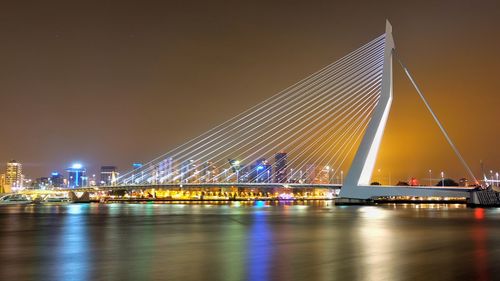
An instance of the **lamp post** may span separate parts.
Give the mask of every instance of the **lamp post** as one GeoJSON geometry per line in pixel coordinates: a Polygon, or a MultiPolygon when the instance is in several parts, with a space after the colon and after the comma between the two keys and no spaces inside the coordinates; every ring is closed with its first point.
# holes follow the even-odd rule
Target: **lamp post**
{"type": "Polygon", "coordinates": [[[500,173],[496,172],[496,185],[498,188],[499,185],[499,181],[498,183],[499,179],[499,174],[500,173]]]}
{"type": "Polygon", "coordinates": [[[328,165],[326,166],[325,167],[326,173],[327,183],[329,183],[330,179],[330,166],[328,165]]]}
{"type": "Polygon", "coordinates": [[[429,176],[429,186],[432,186],[432,170],[430,169],[428,170],[429,176]]]}
{"type": "Polygon", "coordinates": [[[343,185],[343,176],[344,172],[341,170],[340,176],[341,178],[340,177],[341,185],[343,185]]]}
{"type": "Polygon", "coordinates": [[[445,172],[441,171],[441,181],[443,188],[444,186],[444,173],[445,172]]]}

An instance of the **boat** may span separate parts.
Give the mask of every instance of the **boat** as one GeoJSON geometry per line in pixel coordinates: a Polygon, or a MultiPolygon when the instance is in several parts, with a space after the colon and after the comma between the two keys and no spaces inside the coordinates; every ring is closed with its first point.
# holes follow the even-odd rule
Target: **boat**
{"type": "Polygon", "coordinates": [[[29,196],[22,194],[8,194],[10,195],[5,195],[1,197],[0,198],[0,205],[4,205],[21,204],[29,204],[34,202],[29,196]]]}
{"type": "Polygon", "coordinates": [[[64,195],[56,194],[50,194],[41,201],[42,204],[57,204],[72,203],[73,201],[68,197],[64,195]]]}

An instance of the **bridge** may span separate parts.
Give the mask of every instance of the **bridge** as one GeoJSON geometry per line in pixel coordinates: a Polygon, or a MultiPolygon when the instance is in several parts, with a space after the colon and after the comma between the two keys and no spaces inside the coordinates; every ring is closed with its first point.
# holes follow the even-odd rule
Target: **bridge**
{"type": "Polygon", "coordinates": [[[376,159],[393,99],[393,60],[397,59],[448,142],[472,180],[478,182],[470,169],[421,92],[409,71],[397,56],[391,25],[387,20],[385,32],[364,45],[291,86],[206,132],[184,143],[138,168],[121,175],[110,186],[100,187],[101,190],[145,188],[201,187],[310,188],[341,188],[339,197],[360,200],[396,196],[425,197],[459,197],[470,198],[473,188],[425,186],[390,186],[370,185],[376,159]]]}

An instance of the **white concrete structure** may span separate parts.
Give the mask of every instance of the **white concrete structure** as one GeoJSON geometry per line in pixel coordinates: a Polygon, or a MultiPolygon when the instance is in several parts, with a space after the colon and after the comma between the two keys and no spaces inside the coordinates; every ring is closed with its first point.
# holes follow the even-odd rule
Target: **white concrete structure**
{"type": "Polygon", "coordinates": [[[395,186],[370,186],[370,182],[376,160],[377,155],[388,117],[393,97],[392,63],[395,46],[392,34],[392,25],[387,21],[386,25],[384,58],[383,73],[381,85],[380,99],[374,110],[372,117],[352,163],[340,193],[340,197],[356,199],[367,199],[379,197],[398,196],[431,197],[463,197],[470,198],[470,191],[472,188],[435,187],[417,187],[395,186]]]}

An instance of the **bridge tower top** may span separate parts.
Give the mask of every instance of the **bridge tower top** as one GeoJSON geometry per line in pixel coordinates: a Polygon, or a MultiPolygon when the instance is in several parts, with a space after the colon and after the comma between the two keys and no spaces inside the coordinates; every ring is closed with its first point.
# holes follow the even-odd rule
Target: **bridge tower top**
{"type": "Polygon", "coordinates": [[[372,175],[377,156],[392,102],[393,96],[393,85],[392,81],[393,75],[393,70],[392,63],[395,46],[392,34],[392,26],[388,20],[386,20],[384,55],[382,81],[379,101],[374,110],[371,120],[366,129],[365,134],[361,142],[358,150],[351,165],[351,167],[344,183],[342,193],[350,193],[351,186],[368,185],[372,175]]]}

